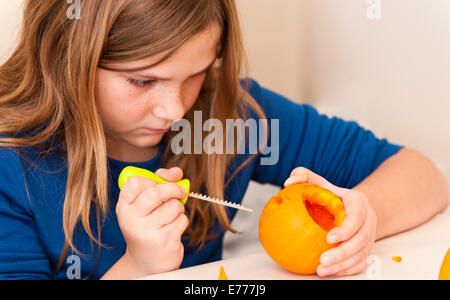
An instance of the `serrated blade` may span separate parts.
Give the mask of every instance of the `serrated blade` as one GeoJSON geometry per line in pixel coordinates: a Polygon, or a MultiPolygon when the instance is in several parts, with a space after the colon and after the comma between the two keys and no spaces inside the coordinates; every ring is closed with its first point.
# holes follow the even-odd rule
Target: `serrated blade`
{"type": "Polygon", "coordinates": [[[231,202],[218,199],[208,196],[196,193],[190,193],[189,196],[194,198],[222,205],[229,207],[235,208],[241,210],[247,211],[249,212],[253,212],[253,210],[249,208],[243,206],[239,204],[233,203],[231,202]]]}

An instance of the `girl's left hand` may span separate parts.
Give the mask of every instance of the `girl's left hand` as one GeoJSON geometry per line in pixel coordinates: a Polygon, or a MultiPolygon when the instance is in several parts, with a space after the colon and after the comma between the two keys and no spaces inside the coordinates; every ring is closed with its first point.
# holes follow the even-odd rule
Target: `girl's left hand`
{"type": "Polygon", "coordinates": [[[345,218],[341,225],[333,229],[327,234],[327,243],[340,243],[338,246],[323,253],[320,259],[320,264],[317,269],[318,276],[331,276],[329,275],[342,276],[351,275],[360,273],[366,268],[366,260],[374,244],[376,237],[377,217],[366,196],[361,192],[354,190],[341,188],[333,185],[322,177],[303,167],[300,167],[293,170],[290,176],[283,185],[287,186],[296,183],[311,183],[316,184],[331,191],[342,200],[345,207],[345,218]]]}

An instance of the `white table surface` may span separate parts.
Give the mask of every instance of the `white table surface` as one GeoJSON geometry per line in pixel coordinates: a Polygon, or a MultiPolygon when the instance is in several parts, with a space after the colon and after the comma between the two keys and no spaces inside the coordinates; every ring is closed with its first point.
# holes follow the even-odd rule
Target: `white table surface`
{"type": "MultiPolygon", "coordinates": [[[[342,277],[327,277],[326,279],[381,279],[385,280],[396,279],[437,279],[442,261],[447,251],[450,247],[450,216],[439,214],[424,224],[411,230],[381,240],[376,242],[369,258],[366,270],[358,275],[342,277]],[[402,256],[402,262],[392,261],[392,256],[402,256]]],[[[298,275],[285,270],[280,267],[264,252],[260,252],[245,256],[237,257],[165,273],[150,276],[141,279],[148,280],[160,279],[169,280],[216,280],[222,265],[229,280],[267,280],[324,279],[314,275],[298,275]]]]}

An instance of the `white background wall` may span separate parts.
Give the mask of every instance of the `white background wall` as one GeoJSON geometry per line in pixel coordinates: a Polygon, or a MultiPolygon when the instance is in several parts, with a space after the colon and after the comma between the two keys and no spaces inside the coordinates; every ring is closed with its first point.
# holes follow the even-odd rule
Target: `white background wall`
{"type": "Polygon", "coordinates": [[[369,20],[367,13],[372,5],[366,0],[282,0],[275,2],[271,0],[237,0],[241,13],[246,45],[249,55],[252,75],[264,85],[296,101],[313,103],[322,112],[358,121],[362,125],[375,131],[377,135],[422,151],[436,162],[450,178],[450,0],[381,0],[380,20],[369,20]]]}
{"type": "Polygon", "coordinates": [[[19,33],[19,26],[22,16],[22,12],[23,0],[0,0],[0,63],[4,62],[10,52],[14,49],[16,37],[19,33]]]}
{"type": "MultiPolygon", "coordinates": [[[[421,151],[435,161],[450,179],[450,0],[381,0],[380,19],[372,20],[368,18],[367,11],[371,5],[368,0],[236,0],[239,8],[250,66],[250,75],[263,85],[296,101],[313,103],[321,112],[357,121],[380,136],[421,151]]],[[[277,188],[252,183],[244,200],[247,205],[257,209],[255,214],[239,213],[234,223],[236,229],[246,232],[241,237],[227,236],[224,257],[249,253],[258,248],[256,226],[260,210],[270,195],[276,192],[277,188]]],[[[18,31],[22,0],[0,0],[0,63],[14,47],[14,38],[18,31]]]]}
{"type": "Polygon", "coordinates": [[[365,0],[314,0],[307,2],[306,12],[307,19],[305,47],[306,57],[305,69],[306,73],[304,97],[315,104],[324,111],[358,121],[381,136],[387,137],[394,141],[422,151],[434,160],[450,178],[450,0],[381,0],[381,15],[379,20],[371,20],[367,18],[366,12],[368,5],[365,0]]]}

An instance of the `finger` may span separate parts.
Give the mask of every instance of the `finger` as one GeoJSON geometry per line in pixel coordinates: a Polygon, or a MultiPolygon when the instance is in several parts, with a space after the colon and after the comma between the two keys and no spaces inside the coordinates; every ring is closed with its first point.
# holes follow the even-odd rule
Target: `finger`
{"type": "Polygon", "coordinates": [[[189,225],[189,220],[187,216],[183,213],[183,214],[178,215],[171,223],[167,224],[161,228],[169,238],[173,239],[177,239],[180,238],[185,231],[189,225]]]}
{"type": "Polygon", "coordinates": [[[154,210],[151,214],[146,217],[148,220],[148,225],[152,228],[161,228],[166,225],[172,223],[180,214],[184,214],[185,208],[183,204],[177,199],[170,199],[165,202],[160,206],[154,210]]]}
{"type": "Polygon", "coordinates": [[[362,272],[366,269],[367,264],[365,260],[363,260],[355,265],[350,267],[335,274],[337,276],[348,276],[358,274],[362,272]]]}
{"type": "Polygon", "coordinates": [[[327,243],[336,243],[341,241],[345,241],[351,238],[364,224],[367,218],[368,202],[361,193],[350,190],[344,197],[342,200],[345,208],[345,217],[341,225],[333,229],[328,233],[327,238],[327,243]]]}
{"type": "Polygon", "coordinates": [[[370,251],[371,247],[365,247],[361,249],[358,252],[344,260],[338,263],[332,265],[326,266],[325,266],[321,264],[317,269],[317,274],[322,277],[323,276],[337,275],[338,273],[348,269],[359,264],[361,262],[365,262],[368,255],[370,251]]]}
{"type": "Polygon", "coordinates": [[[174,182],[181,180],[183,177],[183,172],[180,168],[176,167],[172,167],[174,168],[166,169],[162,168],[156,171],[155,174],[167,181],[174,182]]]}
{"type": "Polygon", "coordinates": [[[166,201],[173,198],[178,199],[183,199],[186,195],[186,191],[175,183],[170,182],[157,185],[148,189],[141,193],[137,199],[133,203],[132,207],[136,215],[141,217],[149,215],[166,201]]]}
{"type": "Polygon", "coordinates": [[[158,184],[153,180],[142,177],[134,176],[127,180],[123,186],[119,196],[118,205],[123,203],[130,205],[135,201],[142,192],[152,187],[154,187],[158,184]]]}
{"type": "Polygon", "coordinates": [[[368,232],[369,224],[370,223],[366,222],[362,229],[350,239],[342,243],[338,246],[327,251],[326,251],[321,255],[320,260],[322,266],[327,267],[341,262],[353,256],[368,245],[373,245],[374,239],[368,232]]]}
{"type": "Polygon", "coordinates": [[[316,184],[331,191],[336,195],[342,198],[346,194],[348,190],[343,188],[338,187],[330,183],[326,179],[319,175],[303,167],[299,167],[294,169],[291,174],[284,184],[286,186],[296,183],[309,183],[316,184]]]}

